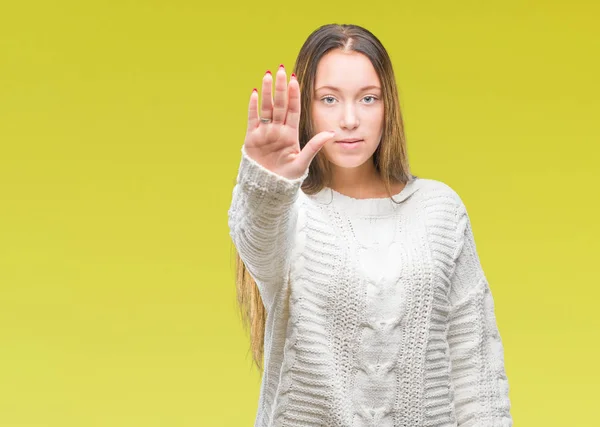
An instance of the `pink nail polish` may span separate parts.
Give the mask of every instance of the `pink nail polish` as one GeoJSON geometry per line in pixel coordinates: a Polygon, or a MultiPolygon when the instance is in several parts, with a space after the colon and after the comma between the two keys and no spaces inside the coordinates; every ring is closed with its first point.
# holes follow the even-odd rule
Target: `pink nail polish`
{"type": "Polygon", "coordinates": [[[267,70],[265,74],[270,74],[271,76],[271,71],[269,70],[267,70]]]}

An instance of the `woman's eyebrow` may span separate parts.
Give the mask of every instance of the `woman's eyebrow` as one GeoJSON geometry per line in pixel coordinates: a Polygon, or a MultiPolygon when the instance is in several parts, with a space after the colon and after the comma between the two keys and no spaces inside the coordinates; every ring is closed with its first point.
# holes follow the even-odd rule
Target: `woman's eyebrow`
{"type": "MultiPolygon", "coordinates": [[[[337,87],[329,85],[324,85],[314,90],[317,91],[321,89],[328,89],[336,91],[340,91],[341,90],[337,87]]],[[[376,89],[380,90],[380,87],[376,85],[369,85],[359,89],[359,91],[363,91],[369,89],[376,89]]]]}

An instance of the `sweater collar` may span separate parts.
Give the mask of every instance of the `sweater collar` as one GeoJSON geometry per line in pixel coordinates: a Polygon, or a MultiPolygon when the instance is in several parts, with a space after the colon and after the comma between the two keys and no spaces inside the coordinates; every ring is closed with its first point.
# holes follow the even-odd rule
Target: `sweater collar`
{"type": "Polygon", "coordinates": [[[393,213],[413,194],[421,187],[422,180],[414,175],[399,193],[392,196],[395,203],[389,197],[379,198],[375,198],[357,199],[340,193],[328,187],[324,187],[321,191],[309,197],[317,203],[323,205],[330,205],[336,207],[342,212],[350,214],[354,214],[371,216],[376,215],[385,215],[393,213]]]}

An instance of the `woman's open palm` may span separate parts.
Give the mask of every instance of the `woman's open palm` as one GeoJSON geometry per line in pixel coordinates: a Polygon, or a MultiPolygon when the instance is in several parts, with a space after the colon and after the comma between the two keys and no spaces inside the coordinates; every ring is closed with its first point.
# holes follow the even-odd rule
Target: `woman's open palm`
{"type": "Polygon", "coordinates": [[[244,144],[247,155],[267,169],[279,175],[289,179],[296,179],[303,175],[322,146],[336,134],[327,131],[316,134],[301,151],[299,140],[299,127],[301,108],[300,90],[298,81],[293,74],[288,84],[284,67],[280,66],[275,79],[275,96],[273,102],[272,93],[272,76],[268,71],[263,78],[262,85],[262,102],[259,118],[258,97],[257,91],[253,91],[250,98],[247,131],[244,144]],[[265,123],[260,119],[271,119],[270,123],[265,123]]]}

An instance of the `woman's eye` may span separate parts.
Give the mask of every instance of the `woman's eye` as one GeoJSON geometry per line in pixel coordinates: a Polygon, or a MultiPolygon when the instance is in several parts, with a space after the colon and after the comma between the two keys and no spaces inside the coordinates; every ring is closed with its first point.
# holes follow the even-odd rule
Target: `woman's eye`
{"type": "MultiPolygon", "coordinates": [[[[325,102],[324,103],[328,105],[332,105],[335,101],[335,98],[331,96],[327,96],[320,99],[325,102]],[[331,100],[331,102],[327,101],[330,100],[331,100]]],[[[377,99],[377,97],[369,95],[367,96],[366,96],[362,99],[370,99],[372,100],[365,102],[368,104],[373,104],[377,99]]]]}

